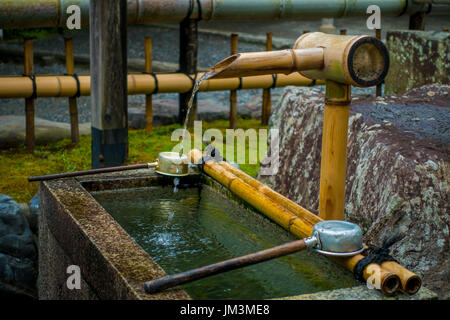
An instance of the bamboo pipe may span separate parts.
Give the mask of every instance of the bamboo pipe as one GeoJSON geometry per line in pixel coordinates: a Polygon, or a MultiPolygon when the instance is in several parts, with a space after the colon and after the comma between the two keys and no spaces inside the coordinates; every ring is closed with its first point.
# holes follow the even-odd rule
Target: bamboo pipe
{"type": "Polygon", "coordinates": [[[244,172],[236,168],[225,161],[222,161],[218,163],[227,170],[260,192],[289,210],[297,216],[303,220],[308,222],[309,224],[314,225],[319,222],[323,220],[313,213],[302,207],[296,203],[276,192],[270,188],[266,185],[262,183],[248,175],[244,172]]]}
{"type": "MultiPolygon", "coordinates": [[[[369,278],[380,285],[380,290],[387,295],[393,295],[397,291],[400,286],[403,273],[400,268],[396,270],[398,272],[394,272],[383,267],[375,263],[372,263],[367,265],[363,271],[363,277],[367,282],[369,278]],[[372,273],[368,270],[373,270],[378,268],[378,273],[372,273]]],[[[332,257],[333,260],[344,267],[353,272],[358,262],[365,258],[365,256],[361,254],[356,255],[351,257],[343,258],[332,257]]],[[[399,266],[405,270],[410,271],[403,267],[402,267],[396,263],[399,266]]]]}
{"type": "MultiPolygon", "coordinates": [[[[26,146],[28,151],[33,151],[35,144],[35,106],[34,102],[35,98],[30,93],[30,96],[26,97],[25,102],[26,128],[26,146]]],[[[34,71],[33,48],[33,39],[24,39],[24,74],[30,76],[34,76],[34,71]]],[[[27,78],[31,83],[33,89],[33,83],[31,79],[27,77],[27,78]]]]}
{"type": "Polygon", "coordinates": [[[368,87],[376,85],[382,82],[386,76],[389,68],[389,55],[384,43],[372,36],[349,36],[326,34],[318,32],[304,34],[297,39],[292,49],[267,52],[256,52],[236,54],[224,59],[210,69],[208,79],[213,79],[278,73],[289,74],[293,72],[298,72],[310,79],[323,80],[332,80],[340,83],[363,87],[368,87]]]}
{"type": "Polygon", "coordinates": [[[405,268],[399,264],[393,261],[386,261],[381,264],[382,269],[383,269],[396,274],[400,277],[401,285],[402,290],[406,293],[411,295],[416,293],[420,288],[422,284],[421,278],[409,270],[405,268]]]}
{"type": "MultiPolygon", "coordinates": [[[[147,94],[146,97],[146,102],[145,106],[146,112],[146,126],[145,124],[146,133],[148,134],[152,133],[153,129],[153,122],[152,99],[152,94],[147,94]]],[[[145,37],[145,72],[147,73],[151,73],[152,71],[152,38],[150,37],[145,37]]]]}
{"type": "Polygon", "coordinates": [[[238,257],[194,269],[176,274],[167,276],[153,280],[144,283],[144,288],[147,293],[154,293],[179,285],[218,274],[259,263],[290,254],[301,251],[307,247],[305,240],[297,240],[279,246],[238,257]]]}
{"type": "Polygon", "coordinates": [[[346,170],[348,123],[351,99],[351,93],[350,86],[327,80],[326,83],[326,101],[324,109],[324,113],[322,137],[320,183],[319,206],[319,217],[325,220],[344,220],[346,170]]]}
{"type": "MultiPolygon", "coordinates": [[[[77,101],[75,97],[69,97],[69,106],[71,134],[71,138],[73,143],[79,143],[79,135],[78,116],[77,101]]],[[[64,38],[65,45],[66,63],[66,70],[67,74],[71,75],[75,74],[74,65],[73,41],[72,38],[64,38]]]]}
{"type": "Polygon", "coordinates": [[[322,69],[324,60],[324,52],[323,48],[311,48],[307,49],[299,50],[290,49],[266,52],[257,52],[239,53],[224,59],[210,69],[211,76],[209,78],[219,79],[237,77],[263,75],[280,73],[283,74],[289,74],[295,71],[313,69],[322,69]]]}
{"type": "MultiPolygon", "coordinates": [[[[313,225],[306,221],[302,220],[294,214],[277,203],[267,196],[259,192],[254,188],[230,172],[214,161],[207,161],[204,166],[205,172],[255,208],[261,212],[266,213],[268,217],[284,228],[294,233],[290,228],[295,227],[295,233],[302,238],[311,236],[313,225]]],[[[189,156],[192,162],[198,164],[201,160],[202,155],[200,151],[194,149],[189,152],[189,156]]]]}
{"type": "MultiPolygon", "coordinates": [[[[258,210],[277,223],[287,229],[296,236],[302,238],[311,236],[314,225],[302,217],[292,220],[292,212],[283,206],[286,202],[279,203],[271,198],[261,194],[259,190],[255,189],[252,185],[248,184],[242,179],[225,169],[223,163],[219,164],[211,160],[205,162],[203,168],[206,174],[210,176],[226,187],[238,196],[253,206],[258,210]],[[271,206],[256,206],[258,201],[270,202],[271,206]],[[241,188],[232,188],[233,183],[241,185],[241,188]],[[247,188],[242,192],[243,189],[242,184],[246,184],[247,188]],[[286,228],[286,221],[291,221],[290,225],[286,228]],[[280,224],[281,220],[285,224],[280,224]],[[256,202],[256,205],[252,204],[256,202]]],[[[374,279],[380,284],[380,290],[387,295],[391,295],[397,290],[399,283],[397,275],[391,272],[384,270],[374,276],[379,278],[374,279]]],[[[352,272],[358,261],[365,257],[359,254],[348,258],[335,258],[336,261],[348,269],[352,272]]],[[[194,150],[189,151],[189,156],[192,162],[197,164],[201,162],[202,154],[199,150],[194,150]]],[[[373,264],[369,264],[363,273],[364,280],[366,280],[372,275],[367,272],[368,267],[373,264]]],[[[255,186],[258,186],[250,179],[246,179],[255,186]]],[[[239,170],[235,168],[234,173],[239,170]]],[[[277,192],[272,190],[273,194],[277,192]]],[[[240,176],[245,177],[242,173],[240,176]]],[[[324,220],[316,218],[320,221],[324,220]]]]}
{"type": "MultiPolygon", "coordinates": [[[[60,75],[42,75],[36,77],[36,91],[38,97],[70,97],[75,95],[77,91],[77,86],[76,81],[72,76],[60,75]]],[[[27,98],[32,96],[33,92],[33,86],[30,78],[22,76],[0,76],[0,98],[27,98]]],[[[186,75],[182,73],[176,73],[172,74],[155,74],[158,81],[158,93],[182,93],[187,92],[192,89],[192,80],[186,75]]],[[[155,89],[155,81],[152,75],[140,74],[128,74],[128,95],[147,94],[151,94],[155,89]]],[[[237,90],[239,87],[239,78],[232,78],[230,79],[204,80],[200,86],[200,91],[214,91],[237,90]]],[[[314,84],[312,80],[306,78],[297,73],[286,75],[279,74],[276,80],[275,87],[282,87],[290,85],[301,86],[309,86],[314,84]]],[[[273,85],[274,81],[272,75],[265,75],[253,77],[242,77],[242,89],[252,89],[267,88],[273,85]]],[[[80,89],[80,96],[86,96],[90,95],[90,75],[79,75],[80,89]]],[[[320,85],[324,84],[324,81],[317,81],[315,84],[320,85]]],[[[205,73],[199,73],[196,78],[200,78],[205,73]]]]}
{"type": "MultiPolygon", "coordinates": [[[[268,88],[267,89],[263,89],[262,106],[262,116],[261,121],[262,125],[268,125],[269,120],[271,111],[271,90],[272,89],[268,88]]],[[[266,36],[266,51],[272,51],[272,33],[268,32],[266,36]]]]}
{"type": "MultiPolygon", "coordinates": [[[[427,10],[427,5],[416,0],[378,0],[364,1],[332,0],[324,1],[298,0],[270,0],[248,1],[224,0],[205,0],[191,1],[169,0],[127,0],[127,24],[145,24],[159,22],[180,22],[186,18],[187,12],[191,12],[190,19],[210,21],[231,20],[273,20],[284,19],[293,20],[317,18],[338,18],[346,16],[366,16],[366,10],[369,4],[378,5],[385,16],[397,16],[427,10]]],[[[73,11],[67,9],[72,5],[77,5],[80,9],[79,13],[82,27],[89,25],[89,0],[1,0],[0,5],[0,28],[5,29],[49,27],[65,27],[67,22],[73,11]]],[[[446,3],[446,0],[426,1],[430,3],[446,3]]]]}
{"type": "MultiPolygon", "coordinates": [[[[230,93],[230,109],[229,122],[230,122],[229,126],[231,129],[235,129],[236,127],[237,113],[237,91],[235,90],[231,90],[230,93]]],[[[236,34],[232,34],[231,37],[231,55],[236,54],[238,50],[238,35],[236,34]]]]}

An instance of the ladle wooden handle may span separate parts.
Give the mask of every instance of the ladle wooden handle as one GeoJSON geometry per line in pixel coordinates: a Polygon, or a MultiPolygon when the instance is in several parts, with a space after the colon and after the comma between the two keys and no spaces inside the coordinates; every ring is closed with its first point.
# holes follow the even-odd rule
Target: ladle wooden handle
{"type": "Polygon", "coordinates": [[[176,274],[167,276],[154,280],[149,281],[144,284],[144,288],[147,293],[155,293],[163,290],[169,288],[217,274],[255,264],[283,256],[300,251],[307,247],[304,240],[298,240],[254,253],[235,258],[198,268],[176,274]]]}
{"type": "Polygon", "coordinates": [[[29,177],[28,180],[29,182],[51,180],[64,178],[94,174],[113,172],[129,170],[149,168],[156,165],[156,163],[146,163],[144,164],[137,164],[124,166],[120,166],[104,168],[95,169],[80,171],[62,173],[39,176],[29,177]]]}

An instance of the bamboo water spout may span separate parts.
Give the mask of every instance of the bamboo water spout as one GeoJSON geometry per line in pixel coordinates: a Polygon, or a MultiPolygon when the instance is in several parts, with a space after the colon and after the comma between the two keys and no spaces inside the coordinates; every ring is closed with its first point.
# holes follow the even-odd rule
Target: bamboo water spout
{"type": "Polygon", "coordinates": [[[308,78],[315,80],[331,80],[339,83],[363,87],[373,86],[382,82],[386,76],[389,66],[389,54],[383,43],[375,37],[367,36],[351,36],[333,35],[316,32],[302,35],[296,41],[293,49],[267,52],[240,53],[229,57],[221,61],[210,70],[211,75],[209,79],[227,78],[281,73],[286,74],[297,72],[308,78]]]}

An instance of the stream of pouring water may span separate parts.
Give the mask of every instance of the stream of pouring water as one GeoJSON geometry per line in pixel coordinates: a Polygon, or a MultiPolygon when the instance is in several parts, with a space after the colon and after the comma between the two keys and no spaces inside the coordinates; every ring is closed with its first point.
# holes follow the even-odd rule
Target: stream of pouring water
{"type": "MultiPolygon", "coordinates": [[[[185,120],[184,123],[183,135],[181,144],[181,148],[179,152],[179,153],[180,160],[183,154],[184,148],[184,142],[187,131],[187,127],[189,119],[190,112],[192,108],[195,97],[198,91],[202,81],[209,78],[211,76],[215,74],[215,72],[207,72],[201,77],[199,79],[195,84],[190,98],[188,102],[188,107],[185,120]]],[[[179,179],[178,178],[174,178],[174,193],[178,192],[179,179]]]]}
{"type": "Polygon", "coordinates": [[[187,130],[187,126],[191,109],[193,105],[194,99],[199,89],[200,85],[203,80],[207,79],[217,73],[215,72],[206,72],[195,84],[190,98],[188,102],[188,107],[185,120],[184,123],[184,127],[182,141],[180,152],[179,151],[180,159],[184,149],[184,142],[187,130]]]}

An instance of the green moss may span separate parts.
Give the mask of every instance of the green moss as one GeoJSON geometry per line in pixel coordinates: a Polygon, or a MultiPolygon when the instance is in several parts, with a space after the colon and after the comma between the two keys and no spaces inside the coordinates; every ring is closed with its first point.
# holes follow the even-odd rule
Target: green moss
{"type": "MultiPolygon", "coordinates": [[[[69,138],[55,143],[35,147],[34,153],[27,152],[24,146],[0,151],[0,193],[7,194],[19,202],[28,202],[38,191],[38,182],[29,183],[26,178],[33,176],[64,172],[91,169],[91,139],[90,135],[80,136],[80,142],[76,145],[72,144],[69,138]]],[[[178,125],[169,125],[154,128],[153,134],[147,135],[144,130],[129,130],[129,164],[136,163],[153,162],[161,151],[170,151],[180,141],[171,141],[171,135],[174,130],[182,127],[178,125]]],[[[261,125],[259,120],[250,120],[238,119],[236,127],[244,130],[251,129],[267,128],[261,125]]],[[[219,129],[225,138],[225,131],[228,126],[228,121],[224,120],[209,122],[203,122],[203,134],[207,129],[214,128],[219,129]]],[[[241,169],[249,175],[256,176],[259,168],[259,156],[257,164],[241,164],[241,169]]],[[[249,145],[246,137],[246,163],[248,163],[249,145]]]]}
{"type": "MultiPolygon", "coordinates": [[[[58,28],[32,28],[28,29],[4,29],[4,39],[9,42],[20,42],[24,39],[22,38],[43,39],[48,38],[54,36],[58,33],[58,28]]],[[[67,28],[61,29],[63,30],[67,28]]]]}

